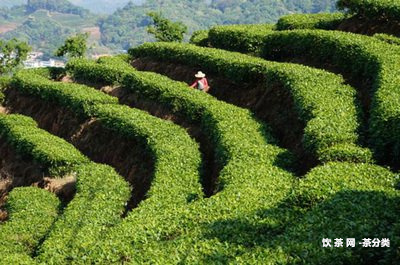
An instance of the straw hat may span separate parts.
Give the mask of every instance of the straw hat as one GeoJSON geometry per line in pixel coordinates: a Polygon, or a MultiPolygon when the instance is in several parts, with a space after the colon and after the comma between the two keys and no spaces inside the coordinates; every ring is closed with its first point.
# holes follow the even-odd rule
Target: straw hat
{"type": "Polygon", "coordinates": [[[197,72],[199,73],[195,74],[196,79],[197,78],[204,78],[206,76],[203,72],[199,71],[197,72]]]}

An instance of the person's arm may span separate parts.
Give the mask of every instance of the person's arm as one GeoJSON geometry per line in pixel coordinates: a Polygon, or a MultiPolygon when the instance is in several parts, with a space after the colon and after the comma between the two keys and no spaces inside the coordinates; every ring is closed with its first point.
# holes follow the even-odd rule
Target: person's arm
{"type": "Polygon", "coordinates": [[[189,87],[194,88],[198,85],[197,84],[198,80],[197,82],[197,80],[189,87]]]}

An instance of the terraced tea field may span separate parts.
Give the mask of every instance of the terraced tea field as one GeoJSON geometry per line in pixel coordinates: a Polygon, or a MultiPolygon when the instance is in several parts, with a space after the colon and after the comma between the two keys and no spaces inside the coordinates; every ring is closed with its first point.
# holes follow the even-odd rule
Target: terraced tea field
{"type": "MultiPolygon", "coordinates": [[[[0,150],[2,155],[0,177],[0,201],[1,205],[0,248],[0,264],[399,264],[400,236],[399,150],[400,114],[400,50],[388,35],[369,36],[346,32],[344,25],[349,18],[343,15],[296,15],[280,19],[277,25],[217,26],[194,35],[191,44],[165,43],[147,43],[130,50],[129,54],[97,60],[74,59],[63,69],[21,70],[11,78],[2,80],[3,102],[0,117],[0,150]],[[211,85],[210,93],[189,89],[188,84],[197,70],[205,71],[211,85]],[[356,238],[355,247],[346,247],[346,238],[356,238]],[[331,247],[324,247],[322,239],[331,239],[331,247]],[[344,239],[342,247],[334,245],[338,238],[344,239]],[[358,243],[370,238],[370,247],[358,243]]],[[[338,1],[353,10],[357,19],[361,20],[376,1],[338,1]]],[[[377,18],[400,5],[373,6],[383,10],[377,18]]]]}

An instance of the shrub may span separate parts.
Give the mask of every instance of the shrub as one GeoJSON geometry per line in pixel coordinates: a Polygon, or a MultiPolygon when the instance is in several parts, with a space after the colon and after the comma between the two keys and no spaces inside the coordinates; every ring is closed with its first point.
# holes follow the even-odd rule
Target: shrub
{"type": "Polygon", "coordinates": [[[9,214],[9,220],[3,224],[0,224],[0,238],[1,242],[0,249],[0,253],[2,260],[7,257],[11,261],[16,262],[27,261],[23,264],[29,264],[33,263],[30,257],[50,229],[58,214],[60,203],[55,195],[47,191],[33,187],[23,187],[21,188],[14,188],[8,195],[6,207],[9,214]]]}
{"type": "MultiPolygon", "coordinates": [[[[296,216],[287,226],[284,233],[280,235],[274,245],[282,246],[284,259],[278,261],[293,258],[299,263],[315,264],[363,264],[370,263],[391,264],[398,262],[399,258],[396,254],[396,249],[400,243],[400,238],[398,234],[400,228],[398,206],[400,198],[399,192],[395,190],[395,186],[399,179],[394,177],[393,173],[381,167],[364,164],[338,163],[329,163],[323,166],[315,168],[303,178],[299,182],[293,193],[287,200],[287,207],[295,209],[299,206],[302,210],[300,216],[296,216]],[[390,238],[390,248],[364,248],[358,244],[364,238],[390,238]],[[322,248],[322,238],[331,238],[333,248],[322,248]],[[356,248],[346,248],[346,238],[356,238],[356,248]],[[334,248],[334,238],[343,238],[344,248],[334,248]]],[[[278,247],[273,247],[274,251],[279,252],[278,247]]]]}
{"type": "Polygon", "coordinates": [[[118,99],[104,94],[86,86],[76,84],[56,82],[48,80],[47,78],[30,71],[19,71],[13,78],[11,84],[13,88],[26,93],[37,96],[43,100],[52,102],[69,107],[79,114],[90,113],[90,108],[96,103],[103,103],[116,104],[118,103],[118,99]]]}
{"type": "Polygon", "coordinates": [[[333,30],[337,29],[340,24],[347,16],[342,13],[321,13],[317,14],[294,14],[281,17],[278,21],[276,25],[276,29],[279,30],[308,29],[318,29],[333,30]]]}
{"type": "Polygon", "coordinates": [[[208,30],[198,30],[194,32],[193,33],[190,39],[190,43],[201,46],[208,46],[208,30]]]}
{"type": "Polygon", "coordinates": [[[257,53],[263,41],[265,35],[274,29],[274,26],[270,24],[262,24],[258,25],[239,25],[219,26],[215,26],[211,28],[208,34],[208,39],[211,46],[229,50],[247,53],[257,53]]]}
{"type": "MultiPolygon", "coordinates": [[[[387,235],[393,238],[392,243],[398,244],[397,227],[398,214],[396,208],[398,204],[398,193],[393,189],[398,180],[386,169],[366,164],[338,163],[330,163],[314,169],[301,180],[288,195],[288,189],[281,190],[284,184],[282,172],[273,167],[265,167],[268,163],[263,154],[254,140],[253,155],[249,156],[239,155],[239,151],[245,149],[250,133],[248,122],[240,118],[240,109],[216,101],[207,95],[193,90],[189,90],[180,83],[156,74],[130,70],[129,66],[110,58],[97,64],[89,61],[76,61],[68,66],[69,71],[89,80],[106,83],[112,82],[112,76],[121,81],[123,85],[144,97],[161,103],[195,121],[202,118],[195,113],[200,110],[204,116],[209,116],[205,122],[226,124],[219,128],[219,139],[214,144],[227,143],[224,138],[241,145],[239,150],[231,155],[219,178],[224,180],[224,188],[216,195],[206,200],[199,200],[183,208],[169,209],[160,214],[141,206],[109,234],[106,240],[92,249],[96,253],[108,253],[113,250],[119,253],[105,258],[106,262],[117,262],[123,257],[133,262],[173,263],[202,261],[207,262],[218,261],[224,263],[231,261],[259,264],[274,261],[283,263],[288,260],[306,261],[312,264],[327,264],[332,260],[348,261],[352,262],[384,260],[390,261],[396,251],[380,249],[367,256],[364,249],[359,249],[333,252],[321,250],[321,235],[332,238],[343,237],[342,232],[356,237],[365,234],[383,237],[387,235]],[[266,198],[272,204],[261,206],[255,198],[266,198]],[[279,203],[284,199],[276,200],[278,194],[287,194],[286,203],[279,203]],[[228,106],[235,114],[235,122],[230,119],[231,115],[224,109],[228,106]],[[134,248],[123,247],[133,241],[134,248]],[[247,128],[248,134],[237,134],[247,128]],[[245,161],[252,164],[251,170],[246,166],[245,161]],[[263,172],[269,172],[266,177],[262,177],[263,172]],[[240,194],[240,200],[232,199],[240,194]],[[282,246],[283,252],[276,246],[282,246]],[[354,220],[354,225],[348,220],[354,220]],[[239,129],[238,124],[243,124],[239,129]]],[[[326,155],[342,158],[341,147],[333,146],[326,155]]],[[[207,126],[207,131],[214,135],[216,131],[207,126]]],[[[344,148],[353,148],[350,144],[344,148]]],[[[337,158],[325,158],[328,161],[337,158]]],[[[355,155],[352,159],[358,159],[355,155]]]]}
{"type": "Polygon", "coordinates": [[[58,174],[63,172],[72,166],[83,163],[87,163],[89,160],[78,151],[70,144],[64,140],[54,136],[49,133],[38,128],[36,122],[26,116],[16,115],[0,115],[0,135],[4,137],[9,144],[21,155],[28,157],[51,171],[55,174],[58,174]]]}
{"type": "MultiPolygon", "coordinates": [[[[104,127],[127,138],[133,138],[145,144],[156,161],[156,166],[153,185],[157,190],[157,184],[176,186],[177,193],[167,193],[170,199],[164,198],[166,204],[170,200],[186,202],[187,196],[195,194],[201,197],[201,189],[199,183],[199,171],[201,160],[198,149],[198,145],[190,138],[186,131],[173,123],[156,118],[143,111],[117,105],[117,99],[88,86],[66,83],[55,82],[30,72],[22,71],[13,78],[13,87],[27,94],[37,95],[47,102],[54,102],[59,105],[70,109],[78,115],[83,114],[87,117],[97,118],[104,127]],[[178,177],[179,181],[172,180],[171,176],[178,177]],[[181,187],[182,182],[186,184],[181,187]]],[[[123,63],[119,58],[117,63],[123,63]]]]}
{"type": "Polygon", "coordinates": [[[399,123],[400,117],[400,93],[399,89],[400,77],[400,66],[399,47],[378,41],[374,38],[350,33],[314,30],[301,30],[297,31],[277,32],[266,35],[262,57],[275,59],[286,58],[305,57],[315,63],[324,64],[328,63],[353,80],[358,80],[359,83],[365,84],[372,83],[368,91],[360,91],[366,96],[373,99],[370,108],[369,130],[370,144],[373,148],[377,159],[387,164],[398,166],[400,157],[400,142],[397,136],[400,131],[399,123]]]}
{"type": "Polygon", "coordinates": [[[7,86],[8,86],[11,79],[9,77],[3,76],[4,77],[0,77],[0,106],[4,101],[5,97],[4,93],[3,93],[7,86]]]}
{"type": "Polygon", "coordinates": [[[381,33],[377,33],[379,34],[374,34],[373,37],[379,40],[383,41],[387,43],[396,45],[400,45],[400,38],[397,37],[392,35],[381,33]]]}
{"type": "Polygon", "coordinates": [[[339,0],[337,3],[338,8],[343,10],[347,10],[351,13],[361,15],[365,17],[371,17],[380,19],[382,18],[386,18],[390,20],[399,21],[400,13],[400,5],[398,1],[386,0],[339,0]]]}
{"type": "MultiPolygon", "coordinates": [[[[307,124],[304,130],[303,143],[304,150],[313,156],[322,155],[322,150],[328,151],[328,148],[336,145],[335,150],[339,148],[338,144],[345,149],[341,152],[345,156],[341,158],[334,156],[328,156],[341,160],[350,159],[350,161],[356,161],[370,151],[360,148],[353,148],[358,141],[357,130],[359,126],[357,119],[357,109],[355,105],[355,91],[348,86],[344,85],[344,80],[340,77],[323,71],[297,65],[271,62],[245,55],[216,49],[196,47],[192,45],[161,43],[148,43],[128,51],[133,57],[151,57],[159,61],[172,61],[193,66],[200,66],[204,69],[239,83],[262,79],[266,84],[278,82],[291,93],[300,119],[307,124]],[[344,144],[349,144],[352,148],[346,148],[344,144]]],[[[366,161],[371,161],[371,153],[366,161]]]]}
{"type": "MultiPolygon", "coordinates": [[[[96,63],[85,60],[76,60],[68,64],[67,70],[75,76],[88,81],[112,84],[118,81],[126,88],[148,100],[155,101],[182,115],[188,120],[200,124],[203,130],[211,139],[215,146],[217,163],[223,168],[219,174],[220,192],[207,200],[196,200],[189,204],[181,207],[175,204],[174,208],[164,208],[162,212],[143,204],[129,215],[119,226],[111,230],[104,241],[99,243],[91,249],[95,253],[108,253],[113,249],[118,250],[104,259],[109,263],[116,262],[122,257],[138,263],[146,262],[171,263],[182,261],[182,255],[191,251],[196,238],[200,237],[198,245],[199,253],[213,247],[201,234],[201,224],[211,224],[216,216],[222,220],[227,220],[233,216],[249,216],[250,220],[255,217],[250,214],[262,205],[275,205],[286,193],[292,182],[292,176],[283,170],[274,166],[284,162],[288,165],[292,161],[285,151],[271,144],[273,140],[262,123],[257,122],[249,111],[221,102],[206,94],[190,89],[184,84],[154,73],[136,71],[127,64],[112,58],[96,63]],[[127,242],[133,242],[134,248],[125,246],[133,244],[127,242]]],[[[91,261],[96,262],[94,254],[91,261]]],[[[219,250],[221,242],[215,248],[219,250]]],[[[114,109],[109,112],[115,113],[114,109]]]]}
{"type": "Polygon", "coordinates": [[[54,172],[61,172],[77,175],[77,189],[74,199],[69,204],[60,217],[56,220],[58,208],[58,200],[49,192],[33,188],[13,189],[8,200],[11,219],[1,228],[0,237],[7,244],[0,247],[0,254],[7,257],[7,261],[20,264],[34,264],[30,257],[36,249],[40,252],[39,261],[45,256],[42,251],[47,251],[48,256],[44,260],[48,262],[60,261],[60,254],[65,262],[72,254],[72,250],[81,251],[85,249],[84,242],[96,242],[110,225],[114,225],[119,221],[125,205],[130,195],[129,185],[110,167],[92,163],[71,145],[64,141],[38,128],[35,122],[30,118],[20,115],[2,115],[0,119],[0,133],[16,150],[18,154],[30,157],[45,168],[51,167],[54,172]]]}
{"type": "Polygon", "coordinates": [[[45,240],[38,250],[37,261],[52,264],[65,264],[73,257],[79,254],[86,255],[87,244],[93,244],[100,239],[108,228],[119,223],[127,202],[130,196],[130,189],[127,182],[112,169],[111,167],[93,163],[89,163],[75,166],[70,170],[77,175],[76,194],[73,199],[64,210],[62,214],[57,220],[48,234],[45,240]]]}

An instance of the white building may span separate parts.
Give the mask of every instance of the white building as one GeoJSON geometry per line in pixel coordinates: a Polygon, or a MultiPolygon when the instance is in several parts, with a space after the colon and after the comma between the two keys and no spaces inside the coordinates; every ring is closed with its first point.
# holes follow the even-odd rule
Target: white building
{"type": "Polygon", "coordinates": [[[37,59],[31,59],[29,60],[24,61],[24,64],[25,68],[34,68],[51,67],[65,67],[65,62],[52,59],[45,61],[37,59]]]}

